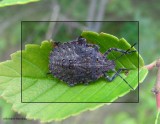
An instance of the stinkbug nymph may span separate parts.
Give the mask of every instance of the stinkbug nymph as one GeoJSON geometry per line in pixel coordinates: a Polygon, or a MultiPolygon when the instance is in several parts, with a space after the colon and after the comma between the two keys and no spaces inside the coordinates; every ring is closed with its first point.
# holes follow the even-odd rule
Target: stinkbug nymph
{"type": "Polygon", "coordinates": [[[113,60],[109,60],[107,57],[110,52],[115,51],[120,52],[123,54],[121,56],[125,54],[130,54],[137,51],[133,50],[131,51],[130,49],[126,50],[124,50],[116,48],[112,48],[108,49],[103,55],[99,50],[99,46],[94,44],[87,44],[86,39],[80,36],[80,37],[73,41],[65,43],[55,43],[55,47],[54,48],[51,52],[49,58],[49,69],[51,74],[61,80],[65,82],[70,86],[73,86],[80,83],[87,84],[92,81],[94,81],[103,76],[105,77],[107,81],[112,81],[118,76],[119,76],[133,89],[127,82],[127,81],[120,76],[121,71],[126,70],[128,70],[125,68],[121,68],[116,71],[115,70],[115,61],[113,60]],[[107,73],[108,71],[112,71],[116,73],[114,75],[110,77],[107,73]]]}

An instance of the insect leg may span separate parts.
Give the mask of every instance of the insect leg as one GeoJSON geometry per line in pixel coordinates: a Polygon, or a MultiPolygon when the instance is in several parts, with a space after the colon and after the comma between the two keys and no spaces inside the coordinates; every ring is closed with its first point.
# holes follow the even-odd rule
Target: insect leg
{"type": "Polygon", "coordinates": [[[123,68],[121,69],[120,69],[111,77],[109,77],[105,72],[104,74],[105,78],[110,82],[114,80],[121,72],[121,71],[126,70],[128,69],[123,68]]]}
{"type": "Polygon", "coordinates": [[[127,83],[129,87],[133,90],[134,90],[132,86],[120,75],[121,71],[127,70],[129,69],[123,68],[122,68],[117,71],[118,72],[115,71],[114,70],[112,71],[117,72],[112,76],[113,77],[109,77],[106,73],[104,73],[104,77],[110,82],[114,80],[118,75],[120,77],[125,81],[126,85],[127,83]]]}
{"type": "Polygon", "coordinates": [[[136,52],[136,50],[128,51],[130,50],[124,50],[116,48],[109,48],[104,54],[104,56],[107,56],[110,52],[114,51],[119,52],[123,54],[130,54],[134,52],[136,52]]]}

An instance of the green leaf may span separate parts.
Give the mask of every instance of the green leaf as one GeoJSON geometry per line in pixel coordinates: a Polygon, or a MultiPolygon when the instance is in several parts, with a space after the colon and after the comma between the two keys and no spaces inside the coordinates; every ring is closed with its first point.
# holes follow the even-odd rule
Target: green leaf
{"type": "MultiPolygon", "coordinates": [[[[80,85],[73,87],[69,87],[63,82],[51,76],[47,75],[48,70],[49,58],[48,59],[49,54],[52,49],[52,43],[48,41],[44,41],[41,45],[28,44],[22,52],[22,101],[25,102],[112,102],[117,99],[117,98],[126,94],[131,90],[129,86],[123,82],[121,78],[117,77],[113,82],[109,83],[103,78],[101,78],[95,82],[91,82],[88,86],[80,85]]],[[[19,51],[11,55],[11,60],[4,62],[0,63],[0,69],[1,67],[0,76],[0,86],[1,96],[9,102],[13,104],[13,109],[19,113],[26,115],[27,118],[32,119],[39,119],[43,121],[61,120],[70,116],[75,115],[87,110],[92,110],[101,106],[105,104],[103,103],[53,103],[21,103],[21,82],[20,84],[21,78],[20,79],[21,72],[20,68],[21,62],[21,52],[19,51]]],[[[130,45],[123,39],[119,39],[114,36],[108,34],[102,33],[98,34],[94,32],[88,32],[84,31],[81,35],[91,42],[98,44],[102,53],[107,49],[111,47],[114,47],[126,49],[130,48],[130,45]]],[[[136,88],[138,85],[138,75],[137,71],[138,65],[137,61],[138,53],[134,53],[134,54],[121,57],[116,63],[117,64],[117,68],[122,67],[131,68],[127,76],[122,73],[123,78],[129,82],[132,87],[136,88]]],[[[143,66],[143,61],[141,56],[139,62],[140,68],[139,70],[140,78],[141,83],[147,74],[147,70],[143,66]]],[[[108,56],[111,60],[118,55],[118,53],[114,53],[108,56]]]]}
{"type": "Polygon", "coordinates": [[[27,4],[27,3],[39,1],[40,0],[0,0],[0,7],[8,6],[12,5],[23,4],[27,4]]]}

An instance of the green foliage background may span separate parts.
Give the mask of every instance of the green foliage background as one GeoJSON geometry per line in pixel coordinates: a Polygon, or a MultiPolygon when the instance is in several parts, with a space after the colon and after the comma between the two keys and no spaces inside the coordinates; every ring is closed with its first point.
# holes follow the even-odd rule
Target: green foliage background
{"type": "MultiPolygon", "coordinates": [[[[46,20],[50,20],[52,13],[53,9],[57,4],[59,9],[58,18],[60,20],[87,20],[88,14],[88,6],[92,2],[89,0],[72,0],[69,2],[64,0],[60,1],[54,1],[48,0],[46,1],[42,1],[19,6],[12,6],[8,7],[0,8],[0,45],[0,61],[3,61],[7,59],[10,59],[9,55],[14,52],[21,49],[20,44],[21,39],[20,35],[21,29],[20,21],[23,20],[33,21],[46,20]]],[[[138,20],[140,23],[140,35],[139,39],[140,43],[140,53],[144,59],[146,65],[159,57],[160,36],[159,29],[159,25],[160,25],[158,13],[160,10],[157,0],[150,1],[150,2],[134,0],[123,0],[123,2],[116,0],[111,0],[106,3],[105,12],[103,16],[103,20],[113,21],[132,20],[138,20]]],[[[155,73],[153,70],[148,76],[144,82],[144,83],[140,85],[140,104],[113,104],[109,106],[104,106],[94,111],[85,112],[80,115],[73,117],[69,118],[60,123],[66,123],[72,122],[77,124],[82,123],[110,123],[110,120],[115,120],[115,123],[123,123],[124,119],[129,123],[138,124],[136,123],[144,124],[142,123],[148,124],[153,123],[156,116],[156,111],[154,95],[150,91],[154,85],[155,79],[155,73]]],[[[128,41],[132,41],[131,44],[138,40],[132,35],[136,32],[135,26],[128,24],[122,24],[115,28],[114,24],[110,24],[105,26],[102,25],[100,31],[106,32],[114,35],[119,38],[124,37],[128,41]]],[[[48,27],[48,24],[44,24],[36,26],[34,25],[29,26],[28,29],[35,29],[27,31],[23,40],[24,42],[23,46],[27,43],[38,43],[46,38],[46,31],[48,27]]],[[[79,30],[81,26],[74,26],[72,29],[69,25],[70,29],[61,31],[62,32],[56,31],[56,32],[53,38],[56,40],[64,41],[74,39],[81,30],[79,30]]],[[[5,116],[12,116],[13,114],[11,111],[9,112],[10,105],[4,106],[4,104],[0,104],[1,110],[6,112],[5,116]]],[[[132,99],[131,95],[126,96],[123,100],[132,99]]],[[[17,121],[20,123],[29,123],[26,121],[17,121]]],[[[21,117],[19,114],[14,114],[15,117],[21,117]]],[[[96,4],[96,8],[98,8],[100,4],[96,4]]],[[[36,123],[34,120],[30,123],[36,123]]],[[[7,121],[7,123],[11,123],[11,121],[7,121]]],[[[0,102],[4,103],[5,101],[0,102]]],[[[61,122],[54,122],[59,123],[61,122]]],[[[3,113],[0,114],[3,115],[3,113]]]]}

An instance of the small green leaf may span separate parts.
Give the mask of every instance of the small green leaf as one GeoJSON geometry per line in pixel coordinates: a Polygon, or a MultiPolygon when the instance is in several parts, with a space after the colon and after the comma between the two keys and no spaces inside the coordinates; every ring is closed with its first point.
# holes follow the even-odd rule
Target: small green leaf
{"type": "MultiPolygon", "coordinates": [[[[117,77],[113,82],[109,83],[103,78],[101,78],[95,82],[91,82],[88,86],[80,85],[73,87],[68,87],[68,85],[58,79],[51,76],[47,75],[48,70],[49,58],[49,54],[52,49],[52,43],[48,41],[44,41],[41,45],[28,44],[22,52],[22,101],[25,102],[112,102],[118,98],[118,97],[123,96],[128,93],[131,89],[121,78],[117,77]]],[[[0,63],[0,69],[1,67],[0,76],[0,90],[1,96],[9,102],[13,104],[13,109],[18,112],[24,114],[27,118],[32,119],[39,119],[42,121],[49,122],[53,120],[60,120],[66,118],[70,116],[75,115],[87,110],[92,110],[101,106],[105,104],[103,103],[53,103],[21,103],[21,71],[20,67],[21,63],[21,52],[19,51],[11,55],[11,60],[4,62],[0,63]]],[[[90,42],[98,44],[100,47],[100,51],[103,53],[109,48],[113,47],[125,49],[129,49],[130,45],[123,39],[119,39],[114,36],[108,34],[102,33],[99,34],[94,32],[89,32],[85,31],[81,34],[90,42]]],[[[135,89],[138,85],[138,63],[137,61],[138,53],[133,53],[135,54],[126,55],[122,57],[116,61],[117,68],[121,67],[130,68],[130,70],[127,76],[123,73],[121,74],[130,84],[135,89]]],[[[143,66],[143,60],[140,56],[139,61],[139,67],[140,81],[142,82],[147,74],[147,70],[143,66]]],[[[121,54],[115,52],[108,57],[109,59],[113,59],[121,54]]],[[[131,49],[134,50],[134,48],[131,49]]]]}
{"type": "Polygon", "coordinates": [[[0,0],[0,7],[8,6],[12,5],[23,4],[27,4],[27,3],[39,1],[40,0],[0,0]]]}

